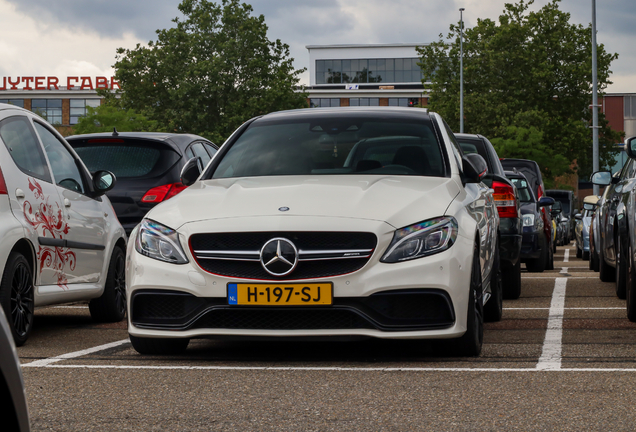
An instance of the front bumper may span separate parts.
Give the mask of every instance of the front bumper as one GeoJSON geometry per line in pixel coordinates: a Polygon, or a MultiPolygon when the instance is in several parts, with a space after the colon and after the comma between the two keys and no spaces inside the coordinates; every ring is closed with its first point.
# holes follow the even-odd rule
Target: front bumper
{"type": "MultiPolygon", "coordinates": [[[[195,262],[190,251],[186,251],[191,262],[181,265],[172,265],[140,255],[129,246],[126,271],[129,333],[136,337],[195,338],[222,336],[276,337],[351,336],[386,338],[453,338],[465,334],[473,247],[473,241],[460,234],[452,247],[446,251],[424,258],[394,264],[380,263],[380,258],[390,244],[394,230],[392,226],[376,221],[338,219],[339,230],[374,232],[378,238],[378,244],[369,262],[360,270],[353,273],[318,279],[277,281],[243,280],[204,272],[195,262]],[[297,282],[328,282],[333,284],[333,306],[308,306],[262,307],[229,305],[227,299],[227,284],[240,282],[286,284],[297,282]]],[[[245,231],[249,223],[227,220],[216,221],[214,229],[219,232],[245,231]]],[[[307,225],[305,218],[290,217],[285,219],[285,229],[300,231],[307,225]]],[[[183,245],[194,232],[204,232],[205,228],[194,223],[181,229],[183,245]]],[[[335,221],[321,220],[312,227],[312,231],[329,231],[335,221]]]]}
{"type": "Polygon", "coordinates": [[[540,236],[544,235],[542,230],[538,232],[536,231],[524,231],[522,241],[521,251],[520,255],[522,262],[525,262],[526,260],[539,258],[541,253],[541,247],[540,236]]]}

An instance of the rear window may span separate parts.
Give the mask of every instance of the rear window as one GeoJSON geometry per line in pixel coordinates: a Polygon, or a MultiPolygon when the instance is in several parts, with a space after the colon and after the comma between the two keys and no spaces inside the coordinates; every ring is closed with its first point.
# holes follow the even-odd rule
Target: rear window
{"type": "Polygon", "coordinates": [[[107,170],[113,172],[117,178],[144,178],[162,175],[181,158],[175,151],[162,144],[157,145],[141,144],[92,144],[85,142],[78,143],[69,139],[70,143],[90,171],[107,170]]]}
{"type": "Polygon", "coordinates": [[[522,178],[509,178],[516,187],[520,202],[534,202],[534,198],[532,193],[529,187],[527,180],[522,178]]]}
{"type": "Polygon", "coordinates": [[[332,117],[305,119],[290,119],[271,121],[256,121],[242,134],[223,157],[213,174],[212,178],[288,175],[340,175],[344,174],[445,176],[446,170],[443,154],[430,120],[415,121],[396,118],[360,117],[345,118],[341,117],[332,117]]]}
{"type": "Polygon", "coordinates": [[[490,159],[487,153],[485,146],[483,142],[479,140],[468,140],[456,137],[457,140],[464,154],[479,154],[486,161],[488,166],[489,172],[493,171],[491,166],[490,159]]]}

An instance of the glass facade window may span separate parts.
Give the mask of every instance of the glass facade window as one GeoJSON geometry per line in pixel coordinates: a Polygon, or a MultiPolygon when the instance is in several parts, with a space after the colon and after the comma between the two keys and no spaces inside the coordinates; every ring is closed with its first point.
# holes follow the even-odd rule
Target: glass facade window
{"type": "Polygon", "coordinates": [[[32,111],[43,117],[50,123],[54,125],[62,125],[62,99],[32,99],[31,104],[31,111],[32,111]]]}
{"type": "Polygon", "coordinates": [[[409,105],[409,98],[389,98],[388,101],[389,106],[397,106],[408,107],[409,105]]]}
{"type": "Polygon", "coordinates": [[[384,58],[382,59],[350,59],[328,60],[316,60],[316,84],[362,83],[420,83],[423,77],[420,68],[417,64],[420,58],[384,58]]]}
{"type": "Polygon", "coordinates": [[[74,125],[78,123],[80,117],[86,116],[88,114],[87,107],[97,108],[101,103],[100,99],[70,99],[70,125],[74,125]]]}
{"type": "Polygon", "coordinates": [[[310,100],[310,107],[314,108],[315,107],[339,107],[340,105],[340,99],[338,98],[313,98],[311,99],[310,100]]]}
{"type": "Polygon", "coordinates": [[[350,106],[379,106],[379,98],[350,98],[350,106]]]}
{"type": "Polygon", "coordinates": [[[19,107],[24,108],[24,99],[0,99],[0,103],[5,103],[14,105],[19,107]]]}
{"type": "Polygon", "coordinates": [[[624,96],[624,118],[629,119],[636,119],[636,96],[624,96]]]}

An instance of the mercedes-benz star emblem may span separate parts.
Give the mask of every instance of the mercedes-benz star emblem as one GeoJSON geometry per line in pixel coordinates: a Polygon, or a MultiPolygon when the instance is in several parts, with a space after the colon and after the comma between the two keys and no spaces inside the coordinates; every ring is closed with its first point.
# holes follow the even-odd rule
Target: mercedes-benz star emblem
{"type": "Polygon", "coordinates": [[[269,274],[276,276],[284,276],[292,272],[295,268],[298,262],[298,252],[294,244],[286,238],[273,238],[265,243],[260,252],[260,260],[263,267],[269,274]]]}

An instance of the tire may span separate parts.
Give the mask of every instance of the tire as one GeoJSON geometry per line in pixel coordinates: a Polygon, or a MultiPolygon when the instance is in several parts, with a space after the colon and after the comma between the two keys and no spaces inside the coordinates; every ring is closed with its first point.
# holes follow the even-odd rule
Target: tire
{"type": "Polygon", "coordinates": [[[549,247],[547,260],[546,263],[546,270],[553,270],[554,268],[554,257],[553,248],[551,247],[549,247]]]}
{"type": "Polygon", "coordinates": [[[594,272],[599,272],[599,257],[597,252],[596,251],[592,251],[590,256],[591,270],[596,271],[594,272]]]}
{"type": "Polygon", "coordinates": [[[484,306],[484,321],[489,322],[497,322],[501,320],[502,316],[503,301],[502,282],[500,261],[499,252],[499,247],[497,244],[495,251],[493,266],[490,277],[491,296],[488,301],[484,306]]]}
{"type": "Polygon", "coordinates": [[[22,346],[27,340],[32,330],[34,317],[34,297],[33,274],[30,264],[22,254],[15,252],[11,252],[7,261],[0,283],[0,302],[5,313],[16,346],[22,346]]]}
{"type": "Polygon", "coordinates": [[[626,256],[624,242],[619,238],[617,239],[617,243],[616,266],[615,271],[616,275],[615,278],[616,284],[615,288],[616,290],[616,294],[619,299],[626,299],[627,270],[628,266],[626,262],[626,256]]]}
{"type": "Polygon", "coordinates": [[[146,355],[171,355],[183,353],[186,349],[189,343],[189,338],[146,338],[129,335],[133,347],[138,353],[146,355]]]}
{"type": "Polygon", "coordinates": [[[521,262],[522,261],[518,260],[515,266],[502,272],[502,291],[504,299],[517,299],[520,297],[521,289],[521,262]]]}
{"type": "Polygon", "coordinates": [[[547,257],[548,249],[549,245],[545,244],[547,243],[543,236],[540,247],[541,247],[540,251],[540,255],[537,259],[528,260],[526,263],[526,267],[528,271],[534,273],[539,272],[543,272],[545,269],[547,261],[547,257]]]}
{"type": "Polygon", "coordinates": [[[598,251],[599,259],[599,277],[601,281],[606,282],[614,282],[616,274],[615,273],[615,269],[605,262],[604,256],[602,248],[598,251]]]}
{"type": "Polygon", "coordinates": [[[578,243],[577,241],[576,250],[576,258],[582,258],[582,251],[579,247],[578,243]]]}
{"type": "Polygon", "coordinates": [[[110,261],[104,291],[100,297],[93,299],[89,302],[89,308],[92,319],[97,322],[118,322],[122,320],[126,313],[125,261],[125,255],[121,248],[117,246],[113,250],[110,261]]]}
{"type": "Polygon", "coordinates": [[[463,356],[478,356],[481,352],[483,341],[483,290],[481,280],[481,270],[479,256],[479,252],[475,246],[474,256],[472,265],[467,317],[467,329],[464,335],[457,339],[452,340],[453,344],[453,351],[456,355],[463,356]]]}
{"type": "Polygon", "coordinates": [[[583,251],[582,254],[582,259],[586,261],[589,261],[590,259],[590,252],[588,251],[583,251]]]}
{"type": "Polygon", "coordinates": [[[627,315],[628,319],[632,322],[636,322],[636,267],[633,260],[633,252],[631,243],[628,248],[629,254],[627,258],[628,264],[626,290],[626,305],[627,315]]]}

